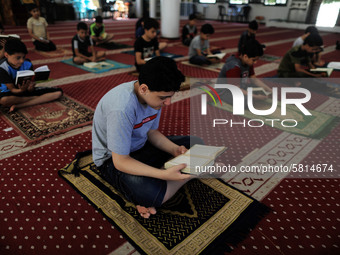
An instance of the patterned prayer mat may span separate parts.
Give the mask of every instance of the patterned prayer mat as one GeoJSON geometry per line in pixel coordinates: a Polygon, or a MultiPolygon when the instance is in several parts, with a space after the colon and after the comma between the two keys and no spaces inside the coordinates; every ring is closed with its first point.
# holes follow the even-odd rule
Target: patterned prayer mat
{"type": "Polygon", "coordinates": [[[1,117],[10,125],[26,140],[28,144],[37,142],[43,139],[57,134],[64,133],[70,130],[83,126],[88,125],[92,123],[93,115],[94,114],[93,110],[70,98],[63,96],[58,100],[51,102],[24,108],[9,113],[8,109],[0,108],[2,113],[1,117]]]}
{"type": "Polygon", "coordinates": [[[65,180],[79,193],[85,198],[113,224],[114,224],[136,249],[143,254],[198,254],[203,253],[216,254],[216,250],[230,250],[229,245],[235,245],[243,239],[246,235],[269,210],[266,206],[223,182],[216,179],[195,179],[189,182],[178,191],[174,197],[157,210],[157,214],[145,219],[140,216],[134,205],[128,201],[101,177],[92,160],[92,155],[81,156],[79,160],[75,160],[57,173],[65,180]]]}
{"type": "MultiPolygon", "coordinates": [[[[279,101],[278,103],[277,110],[273,114],[265,116],[256,115],[249,111],[250,110],[245,110],[244,117],[251,119],[258,119],[262,120],[264,124],[272,126],[272,121],[264,121],[267,119],[275,119],[280,121],[274,121],[274,127],[287,132],[304,136],[317,139],[320,139],[326,136],[336,124],[338,122],[338,118],[327,114],[312,110],[309,110],[312,115],[308,116],[304,115],[295,105],[287,105],[287,114],[284,116],[281,115],[281,105],[279,101]],[[285,127],[279,123],[284,120],[287,120],[286,126],[293,126],[295,122],[288,122],[289,118],[290,119],[296,120],[298,124],[294,127],[285,127]]],[[[264,110],[268,109],[272,106],[272,102],[269,98],[265,101],[258,101],[254,102],[255,109],[260,110],[264,110]]],[[[217,104],[213,105],[216,107],[225,110],[229,112],[233,112],[232,105],[223,102],[223,105],[217,104]]],[[[212,105],[214,103],[209,103],[212,105]]]]}
{"type": "MultiPolygon", "coordinates": [[[[220,72],[224,64],[224,62],[223,62],[212,64],[208,66],[201,66],[192,64],[188,61],[182,61],[184,62],[180,62],[185,65],[208,70],[218,72],[220,72]]],[[[216,76],[218,76],[217,74],[216,76]]]]}
{"type": "Polygon", "coordinates": [[[70,56],[72,55],[72,51],[67,49],[62,48],[58,48],[54,51],[50,51],[48,52],[40,51],[36,50],[35,52],[45,57],[52,58],[66,56],[70,56]]]}
{"type": "Polygon", "coordinates": [[[96,73],[101,73],[116,69],[127,68],[132,67],[132,65],[129,65],[121,63],[111,60],[105,60],[105,62],[111,64],[109,65],[102,66],[99,68],[90,68],[83,65],[79,65],[74,63],[72,59],[72,58],[64,60],[63,60],[60,62],[67,64],[84,70],[89,72],[96,73]]]}
{"type": "MultiPolygon", "coordinates": [[[[179,55],[171,53],[163,52],[161,52],[161,56],[172,58],[176,58],[183,57],[183,55],[179,55]]],[[[131,51],[125,51],[121,53],[123,53],[131,55],[135,55],[135,51],[133,50],[129,50],[131,51]]]]}
{"type": "Polygon", "coordinates": [[[283,57],[276,56],[265,54],[264,55],[260,57],[260,61],[261,60],[268,62],[271,62],[280,63],[280,62],[282,58],[283,57]]]}

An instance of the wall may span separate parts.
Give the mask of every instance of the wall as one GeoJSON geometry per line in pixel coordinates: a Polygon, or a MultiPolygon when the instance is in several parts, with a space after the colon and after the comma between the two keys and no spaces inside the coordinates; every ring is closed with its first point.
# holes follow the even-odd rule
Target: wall
{"type": "Polygon", "coordinates": [[[279,7],[275,6],[265,6],[261,4],[250,4],[251,8],[251,10],[249,14],[249,20],[254,20],[256,16],[261,16],[265,17],[265,21],[267,21],[271,19],[279,19],[286,20],[288,15],[289,10],[290,0],[289,0],[287,6],[283,6],[279,7]]]}
{"type": "Polygon", "coordinates": [[[197,8],[197,12],[199,12],[203,14],[205,14],[205,18],[208,19],[217,20],[218,18],[219,10],[218,6],[221,5],[225,6],[227,10],[228,6],[228,4],[227,3],[207,4],[202,4],[196,3],[197,8]]]}

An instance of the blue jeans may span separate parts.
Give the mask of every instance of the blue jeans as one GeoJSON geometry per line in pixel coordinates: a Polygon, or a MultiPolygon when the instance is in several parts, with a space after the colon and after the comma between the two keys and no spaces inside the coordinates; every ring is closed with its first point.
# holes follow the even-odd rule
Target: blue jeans
{"type": "MultiPolygon", "coordinates": [[[[128,174],[118,170],[114,166],[112,158],[110,158],[101,166],[99,168],[104,178],[121,193],[125,196],[126,199],[135,204],[147,207],[161,207],[167,187],[167,181],[150,177],[140,176],[128,174]]],[[[134,152],[130,153],[131,157],[141,162],[156,168],[162,168],[163,164],[174,156],[157,148],[147,141],[146,144],[140,149],[134,152]]],[[[188,148],[195,144],[203,144],[203,142],[200,138],[192,136],[170,136],[167,138],[178,145],[182,145],[188,148]]]]}

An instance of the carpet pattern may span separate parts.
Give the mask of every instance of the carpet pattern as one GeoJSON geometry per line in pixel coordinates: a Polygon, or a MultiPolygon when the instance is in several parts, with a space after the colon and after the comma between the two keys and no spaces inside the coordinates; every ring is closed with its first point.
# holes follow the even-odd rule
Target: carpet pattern
{"type": "Polygon", "coordinates": [[[182,187],[176,195],[159,208],[157,214],[148,219],[142,219],[133,204],[128,201],[102,178],[92,161],[92,154],[78,159],[59,171],[59,175],[88,200],[116,226],[121,230],[142,254],[198,254],[209,249],[216,248],[216,239],[223,237],[222,242],[232,242],[234,246],[258,221],[269,210],[265,206],[228,185],[216,179],[192,180],[182,187]]]}
{"type": "Polygon", "coordinates": [[[56,101],[25,108],[23,108],[13,112],[8,112],[3,108],[1,117],[2,117],[19,132],[22,137],[29,143],[34,143],[48,137],[68,131],[82,126],[91,124],[94,112],[89,108],[76,101],[65,96],[56,101]]]}
{"type": "MultiPolygon", "coordinates": [[[[120,230],[115,227],[60,178],[56,177],[56,172],[73,159],[76,152],[91,149],[91,126],[87,125],[27,146],[25,140],[0,117],[0,180],[2,187],[0,209],[0,253],[5,255],[20,254],[32,255],[39,254],[139,254],[122,234],[120,230]]],[[[274,210],[252,230],[250,236],[233,249],[233,253],[239,255],[250,255],[267,254],[276,255],[301,253],[313,255],[324,254],[336,255],[340,253],[339,220],[339,175],[336,171],[332,178],[284,179],[274,175],[269,179],[258,180],[261,176],[245,178],[237,177],[227,180],[234,186],[270,206],[274,210]]],[[[339,160],[339,124],[325,139],[319,140],[303,137],[303,143],[296,143],[296,139],[302,137],[267,126],[256,129],[223,128],[214,136],[208,133],[210,126],[205,123],[199,126],[190,126],[190,107],[188,90],[175,94],[172,101],[176,103],[164,108],[162,112],[160,131],[169,135],[187,135],[193,131],[204,136],[205,142],[213,144],[224,143],[229,147],[226,159],[232,166],[254,164],[265,161],[289,164],[291,160],[305,164],[332,163],[338,172],[339,160]],[[297,147],[292,150],[286,148],[302,144],[300,152],[297,147]]],[[[52,81],[45,85],[62,87],[66,94],[93,108],[104,93],[121,82],[137,79],[129,74],[135,68],[119,69],[99,74],[91,73],[59,62],[72,56],[45,57],[34,51],[34,46],[25,26],[5,26],[5,33],[19,34],[28,47],[28,58],[32,60],[34,67],[47,64],[50,68],[52,81]]],[[[267,46],[265,53],[272,56],[283,56],[289,49],[295,39],[302,34],[303,30],[293,29],[270,28],[260,25],[256,38],[267,46]]],[[[198,21],[198,30],[205,23],[211,23],[215,29],[215,33],[211,38],[211,46],[220,48],[224,52],[231,54],[237,51],[237,44],[240,33],[247,29],[247,24],[208,21],[198,21]]],[[[107,32],[116,34],[115,42],[127,44],[133,48],[135,19],[116,21],[104,19],[107,32]]],[[[77,21],[67,21],[49,25],[50,36],[59,48],[71,50],[70,40],[76,32],[77,21]]],[[[312,98],[305,107],[335,116],[339,116],[339,99],[318,94],[312,92],[312,98]]],[[[322,57],[327,62],[340,59],[340,51],[334,49],[339,33],[322,33],[325,47],[322,57]]],[[[184,57],[175,59],[179,67],[186,76],[205,78],[215,78],[218,72],[181,64],[189,58],[184,57]]],[[[255,72],[258,77],[271,77],[275,75],[279,63],[260,60],[255,64],[255,72]]],[[[130,65],[134,64],[134,56],[120,53],[127,49],[105,51],[108,59],[130,65]]],[[[180,40],[172,40],[166,50],[173,54],[186,55],[189,49],[181,45],[180,40]]],[[[215,118],[233,118],[237,121],[244,120],[225,111],[220,111],[215,118]]],[[[334,71],[331,77],[340,77],[340,71],[334,71]]],[[[186,21],[182,19],[180,26],[184,25],[186,21]]],[[[201,107],[197,103],[194,107],[201,107]]]]}

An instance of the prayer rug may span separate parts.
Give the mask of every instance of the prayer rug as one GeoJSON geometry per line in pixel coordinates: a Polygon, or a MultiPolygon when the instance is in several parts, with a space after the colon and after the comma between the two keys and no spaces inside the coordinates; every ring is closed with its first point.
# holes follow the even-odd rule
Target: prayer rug
{"type": "Polygon", "coordinates": [[[283,57],[276,56],[265,54],[264,55],[260,57],[260,61],[261,60],[268,62],[271,62],[280,63],[280,62],[282,58],[283,57]]]}
{"type": "Polygon", "coordinates": [[[230,251],[229,245],[235,245],[247,236],[246,235],[260,220],[269,211],[268,207],[232,187],[219,179],[195,179],[189,182],[178,191],[175,196],[159,208],[156,215],[151,215],[149,219],[142,218],[137,211],[134,204],[128,201],[108,183],[101,177],[92,160],[92,155],[82,155],[57,173],[99,211],[118,229],[141,254],[196,254],[205,253],[214,254],[218,251],[230,251]]]}
{"type": "Polygon", "coordinates": [[[98,47],[110,50],[117,49],[127,48],[131,48],[132,46],[130,45],[118,43],[112,42],[107,42],[109,43],[97,44],[96,47],[98,47]]]}
{"type": "MultiPolygon", "coordinates": [[[[161,52],[161,54],[160,55],[165,57],[174,58],[172,59],[176,58],[183,57],[183,55],[179,55],[171,53],[165,52],[161,52]]],[[[123,53],[131,55],[135,55],[135,51],[133,50],[131,51],[125,51],[121,53],[123,53]]]]}
{"type": "MultiPolygon", "coordinates": [[[[245,110],[244,118],[262,120],[264,124],[277,128],[283,131],[308,137],[318,139],[320,139],[328,135],[331,130],[336,124],[338,122],[338,118],[327,114],[312,110],[307,110],[313,115],[309,116],[304,115],[295,105],[287,105],[287,114],[284,116],[281,115],[281,105],[279,101],[278,103],[277,110],[272,114],[264,116],[254,114],[248,110],[245,110]],[[285,127],[281,125],[281,121],[286,121],[285,125],[290,127],[285,127]],[[274,119],[278,121],[270,121],[266,121],[266,119],[274,119]],[[297,126],[293,127],[296,123],[297,121],[297,126]],[[296,122],[291,121],[295,120],[296,122]]],[[[272,105],[272,101],[268,99],[264,101],[258,101],[254,102],[254,108],[258,110],[265,110],[270,109],[272,105]]],[[[221,107],[220,103],[213,106],[225,110],[229,112],[233,112],[233,106],[224,102],[221,107]]],[[[259,121],[258,125],[262,124],[259,121]]],[[[212,101],[210,104],[213,105],[212,101]]]]}
{"type": "Polygon", "coordinates": [[[43,139],[57,134],[64,133],[70,130],[83,126],[91,124],[93,117],[93,110],[70,98],[63,96],[59,100],[20,109],[13,112],[9,112],[4,108],[0,108],[2,112],[1,117],[10,125],[26,140],[28,144],[35,143],[43,139]]]}
{"type": "Polygon", "coordinates": [[[213,71],[217,72],[221,72],[220,71],[222,68],[224,64],[224,62],[223,62],[212,64],[208,66],[201,66],[192,64],[188,61],[185,61],[181,62],[182,64],[190,66],[204,69],[213,71]]]}
{"type": "Polygon", "coordinates": [[[66,56],[66,55],[68,56],[72,55],[72,51],[67,49],[59,48],[58,48],[54,51],[45,52],[43,51],[37,51],[37,50],[34,52],[38,53],[38,54],[48,58],[52,58],[66,56]]]}
{"type": "Polygon", "coordinates": [[[105,62],[111,64],[109,65],[102,66],[99,68],[90,68],[83,65],[79,65],[74,63],[71,57],[70,59],[67,59],[60,62],[76,67],[89,72],[96,73],[101,73],[116,69],[119,69],[132,67],[132,65],[129,65],[121,63],[111,60],[105,60],[105,62]]]}

